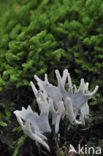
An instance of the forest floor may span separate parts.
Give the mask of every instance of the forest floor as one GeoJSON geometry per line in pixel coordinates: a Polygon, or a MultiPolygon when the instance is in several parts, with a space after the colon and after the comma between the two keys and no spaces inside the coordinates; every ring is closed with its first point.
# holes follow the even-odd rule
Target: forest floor
{"type": "MultiPolygon", "coordinates": [[[[78,128],[78,127],[73,129],[68,132],[65,130],[64,129],[63,123],[61,123],[60,137],[59,148],[58,150],[60,151],[64,151],[64,153],[68,153],[69,145],[72,144],[77,150],[78,144],[81,144],[82,146],[86,145],[89,147],[97,147],[97,146],[101,147],[102,151],[102,152],[101,156],[103,155],[103,114],[100,114],[100,110],[99,106],[91,106],[90,108],[92,117],[90,117],[90,120],[88,125],[84,128],[82,127],[78,128]]],[[[2,129],[0,126],[0,156],[11,156],[14,150],[12,147],[8,146],[8,145],[12,144],[13,140],[16,140],[18,136],[17,134],[17,136],[11,132],[12,128],[18,125],[18,124],[15,118],[15,121],[14,118],[11,118],[11,121],[8,123],[9,127],[10,128],[3,127],[2,129]]],[[[48,153],[43,150],[45,149],[41,150],[44,151],[40,154],[36,147],[34,142],[30,139],[27,137],[25,141],[25,142],[20,149],[19,156],[33,156],[33,152],[35,156],[53,156],[57,155],[57,151],[56,153],[57,148],[56,147],[54,138],[51,139],[51,136],[49,136],[50,138],[49,142],[51,149],[51,153],[48,153]]],[[[0,0],[0,18],[9,6],[10,8],[10,0],[0,0]]],[[[19,136],[22,135],[23,135],[23,133],[21,130],[19,136]]],[[[101,108],[102,110],[102,105],[101,108]]],[[[13,115],[12,117],[14,117],[13,115]]]]}

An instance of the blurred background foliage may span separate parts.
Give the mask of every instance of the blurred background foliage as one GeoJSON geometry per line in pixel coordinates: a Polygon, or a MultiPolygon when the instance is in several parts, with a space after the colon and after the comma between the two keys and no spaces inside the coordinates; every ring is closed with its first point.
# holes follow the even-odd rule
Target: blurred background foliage
{"type": "MultiPolygon", "coordinates": [[[[20,156],[24,155],[25,151],[20,151],[28,145],[29,153],[26,155],[33,155],[32,151],[35,145],[33,141],[27,140],[17,123],[13,113],[14,109],[19,109],[23,106],[26,107],[30,104],[33,109],[37,110],[36,102],[29,84],[30,81],[33,80],[33,75],[36,74],[43,79],[44,73],[48,73],[49,78],[50,82],[55,83],[54,69],[59,69],[61,73],[66,67],[70,73],[74,83],[78,85],[81,78],[83,78],[90,83],[91,90],[94,89],[95,85],[100,85],[99,90],[97,94],[90,100],[90,104],[91,112],[95,115],[97,115],[96,118],[92,118],[93,122],[98,125],[103,123],[102,112],[103,114],[103,105],[102,107],[103,99],[103,0],[29,0],[0,0],[0,145],[1,143],[0,150],[2,155],[7,154],[15,156],[19,155],[20,156]]],[[[97,137],[100,142],[103,142],[101,135],[97,137]]],[[[100,131],[101,126],[96,130],[100,131]]]]}

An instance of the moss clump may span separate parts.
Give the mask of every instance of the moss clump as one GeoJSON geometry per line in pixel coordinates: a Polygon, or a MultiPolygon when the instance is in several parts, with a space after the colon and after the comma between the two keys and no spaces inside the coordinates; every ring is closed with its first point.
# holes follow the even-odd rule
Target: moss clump
{"type": "Polygon", "coordinates": [[[96,83],[101,84],[101,73],[103,64],[102,63],[103,58],[102,39],[103,35],[102,28],[103,3],[102,0],[94,0],[93,2],[90,0],[84,1],[80,0],[74,1],[75,0],[48,1],[50,0],[36,1],[32,0],[29,2],[25,0],[21,2],[18,0],[14,3],[11,3],[11,7],[5,12],[1,19],[0,36],[0,73],[1,71],[0,84],[1,88],[6,87],[7,88],[13,85],[19,87],[24,85],[28,85],[30,80],[34,73],[38,75],[42,75],[46,72],[49,73],[56,68],[63,69],[64,67],[69,69],[71,73],[77,76],[77,78],[83,76],[92,81],[92,84],[96,83]]]}

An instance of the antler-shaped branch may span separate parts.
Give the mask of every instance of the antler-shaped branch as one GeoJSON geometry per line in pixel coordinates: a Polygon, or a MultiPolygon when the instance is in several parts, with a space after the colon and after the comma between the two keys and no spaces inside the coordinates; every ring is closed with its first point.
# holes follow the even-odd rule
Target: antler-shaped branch
{"type": "MultiPolygon", "coordinates": [[[[30,106],[28,106],[27,110],[24,108],[23,107],[21,111],[14,111],[14,115],[15,114],[17,119],[25,134],[27,134],[30,138],[34,140],[38,143],[42,145],[49,151],[50,151],[48,144],[44,141],[48,139],[41,133],[43,133],[46,131],[43,131],[43,128],[41,128],[41,123],[38,123],[40,122],[38,121],[43,122],[44,126],[48,127],[45,124],[44,120],[42,120],[42,118],[35,113],[33,113],[30,106]]],[[[48,131],[46,128],[45,130],[48,132],[48,131]]]]}

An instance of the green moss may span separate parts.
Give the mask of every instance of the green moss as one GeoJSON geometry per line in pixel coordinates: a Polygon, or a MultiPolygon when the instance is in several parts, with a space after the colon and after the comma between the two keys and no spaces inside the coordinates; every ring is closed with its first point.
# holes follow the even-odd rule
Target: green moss
{"type": "MultiPolygon", "coordinates": [[[[28,85],[31,78],[32,78],[33,74],[37,74],[41,75],[45,72],[53,71],[56,68],[60,68],[61,62],[64,62],[62,67],[68,67],[70,71],[74,72],[79,78],[79,75],[86,77],[89,81],[94,75],[101,77],[100,75],[102,68],[102,64],[98,63],[102,61],[102,42],[101,37],[102,33],[98,32],[102,30],[101,19],[102,21],[102,1],[97,2],[96,0],[92,3],[89,1],[84,1],[80,0],[76,1],[71,0],[71,2],[66,1],[41,1],[40,3],[32,1],[29,2],[25,1],[21,2],[17,0],[15,4],[12,3],[11,8],[8,9],[3,16],[2,19],[1,29],[4,29],[1,33],[0,54],[2,56],[0,60],[1,72],[1,87],[9,87],[16,84],[17,88],[23,85],[28,85]],[[94,6],[98,4],[98,8],[94,6]]],[[[94,83],[97,79],[94,79],[93,83],[94,83]]]]}
{"type": "Polygon", "coordinates": [[[24,135],[20,137],[17,142],[17,146],[12,156],[18,156],[19,150],[19,148],[23,145],[26,138],[26,136],[24,135]]]}
{"type": "Polygon", "coordinates": [[[4,121],[0,121],[0,126],[5,127],[7,127],[7,123],[3,122],[4,121]]]}

